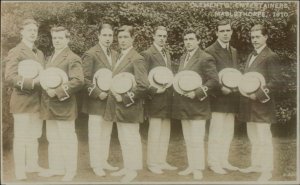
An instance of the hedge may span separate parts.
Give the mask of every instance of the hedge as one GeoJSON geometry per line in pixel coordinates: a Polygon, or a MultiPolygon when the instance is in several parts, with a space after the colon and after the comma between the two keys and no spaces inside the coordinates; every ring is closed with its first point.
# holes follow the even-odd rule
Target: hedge
{"type": "MultiPolygon", "coordinates": [[[[168,29],[168,44],[175,72],[178,65],[179,57],[183,54],[184,50],[182,35],[183,30],[188,27],[193,27],[198,29],[202,33],[201,37],[200,48],[206,48],[216,40],[215,29],[215,25],[218,20],[226,18],[232,20],[232,26],[234,31],[231,43],[238,51],[240,55],[241,67],[242,69],[246,58],[252,49],[249,32],[250,28],[256,23],[261,23],[267,26],[270,32],[268,43],[269,47],[275,51],[281,58],[281,72],[285,85],[280,91],[276,93],[277,105],[277,114],[278,122],[282,124],[291,124],[296,125],[296,121],[297,67],[297,2],[262,2],[258,3],[244,2],[6,2],[1,4],[2,6],[1,18],[2,36],[2,59],[6,56],[7,52],[20,41],[18,25],[22,19],[31,17],[35,19],[40,23],[39,34],[36,44],[47,56],[53,51],[49,29],[55,25],[62,25],[68,28],[71,33],[71,41],[70,46],[72,50],[80,56],[97,42],[97,26],[101,23],[105,22],[111,24],[115,27],[126,24],[135,26],[136,37],[134,45],[138,51],[143,51],[151,45],[152,41],[152,27],[158,25],[165,25],[168,29]]],[[[3,85],[3,123],[8,124],[12,122],[11,117],[8,112],[8,103],[10,90],[3,85]]],[[[117,49],[116,36],[112,47],[117,49]]],[[[2,64],[3,69],[6,64],[2,64]]]]}

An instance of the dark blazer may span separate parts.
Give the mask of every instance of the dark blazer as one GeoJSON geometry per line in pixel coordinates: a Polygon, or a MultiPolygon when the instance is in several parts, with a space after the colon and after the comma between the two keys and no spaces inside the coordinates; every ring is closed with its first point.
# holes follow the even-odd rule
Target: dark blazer
{"type": "MultiPolygon", "coordinates": [[[[216,42],[204,50],[215,58],[216,66],[218,72],[225,68],[233,68],[238,69],[238,57],[236,49],[230,46],[230,52],[223,48],[222,47],[218,41],[216,41],[216,42]]],[[[225,95],[221,92],[221,85],[220,88],[216,88],[210,97],[211,101],[211,106],[212,112],[234,113],[238,112],[239,98],[239,94],[238,92],[225,95]]]]}
{"type": "MultiPolygon", "coordinates": [[[[155,90],[150,91],[150,95],[149,98],[147,98],[145,106],[146,115],[147,117],[162,118],[170,118],[171,116],[172,102],[173,88],[171,87],[167,89],[164,93],[159,94],[153,93],[156,92],[157,88],[153,87],[151,87],[155,90]]],[[[150,70],[156,67],[161,66],[167,67],[171,70],[171,60],[169,52],[166,52],[167,60],[167,66],[164,60],[162,55],[153,44],[151,47],[141,53],[142,56],[144,56],[146,69],[148,75],[150,70]]]]}
{"type": "MultiPolygon", "coordinates": [[[[252,100],[246,97],[241,96],[240,101],[240,107],[238,116],[241,121],[250,122],[257,122],[276,123],[275,104],[273,93],[276,89],[280,87],[281,81],[279,63],[279,58],[277,54],[267,47],[265,47],[252,63],[249,68],[249,62],[251,57],[251,53],[248,57],[244,72],[258,72],[262,74],[265,78],[266,82],[266,88],[270,91],[269,95],[271,99],[267,103],[262,103],[257,100],[252,100]]],[[[259,90],[255,95],[259,96],[260,92],[259,90]]]]}
{"type": "Polygon", "coordinates": [[[5,75],[5,79],[9,86],[13,88],[13,91],[11,95],[10,104],[10,113],[32,113],[39,112],[40,108],[40,88],[39,84],[34,85],[34,89],[32,89],[32,85],[33,79],[25,79],[22,85],[22,77],[18,75],[18,65],[20,61],[28,59],[32,59],[38,62],[43,66],[44,60],[44,55],[39,49],[36,54],[27,46],[22,42],[14,48],[9,51],[8,56],[5,58],[4,62],[6,65],[5,75]],[[23,87],[21,90],[21,85],[23,87]]]}
{"type": "MultiPolygon", "coordinates": [[[[145,68],[145,63],[144,59],[135,49],[131,49],[116,68],[113,69],[113,76],[114,76],[122,72],[128,72],[133,74],[135,78],[137,85],[132,91],[134,95],[133,99],[135,103],[128,107],[125,106],[123,102],[117,102],[112,94],[110,92],[107,100],[107,104],[104,117],[105,120],[116,122],[133,123],[142,123],[144,120],[144,110],[143,105],[144,101],[143,100],[148,90],[149,85],[150,85],[147,79],[147,72],[145,68]]],[[[123,98],[127,98],[124,95],[123,98]]]]}
{"type": "Polygon", "coordinates": [[[41,109],[41,118],[45,120],[75,120],[77,116],[77,104],[75,94],[78,91],[82,88],[84,82],[84,78],[81,63],[81,58],[71,51],[69,47],[66,47],[52,62],[51,60],[52,56],[50,57],[44,68],[55,67],[59,68],[65,71],[69,78],[68,82],[55,89],[57,96],[52,98],[47,95],[46,91],[43,90],[42,94],[41,109]]]}
{"type": "MultiPolygon", "coordinates": [[[[201,120],[206,120],[211,118],[211,108],[209,98],[206,98],[202,101],[199,99],[203,97],[203,92],[201,88],[197,88],[195,92],[196,92],[196,99],[191,99],[187,97],[182,96],[175,91],[174,92],[172,108],[172,117],[176,119],[201,120]]],[[[210,55],[199,48],[190,59],[185,67],[183,67],[185,58],[186,58],[186,54],[183,55],[180,60],[179,72],[185,70],[191,70],[197,72],[201,76],[203,81],[203,85],[208,87],[207,95],[209,95],[212,90],[218,86],[218,77],[214,58],[210,55]]]]}
{"type": "MultiPolygon", "coordinates": [[[[94,74],[96,73],[96,71],[102,68],[106,68],[112,70],[112,67],[109,62],[104,52],[99,44],[98,44],[88,50],[83,56],[83,63],[82,65],[85,79],[84,94],[82,106],[82,112],[93,115],[104,115],[107,102],[107,99],[103,100],[100,100],[99,95],[101,91],[97,86],[92,83],[94,74]]],[[[112,62],[116,62],[117,52],[113,50],[112,50],[111,51],[112,62]]]]}

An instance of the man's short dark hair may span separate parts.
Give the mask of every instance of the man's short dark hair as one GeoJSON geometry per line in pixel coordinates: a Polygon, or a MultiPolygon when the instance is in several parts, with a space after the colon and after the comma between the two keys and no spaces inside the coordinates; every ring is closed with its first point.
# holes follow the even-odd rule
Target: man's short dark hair
{"type": "Polygon", "coordinates": [[[188,34],[190,34],[194,33],[196,37],[197,40],[200,40],[200,35],[199,30],[197,30],[193,28],[189,28],[185,29],[183,33],[183,37],[188,34]]]}
{"type": "Polygon", "coordinates": [[[54,26],[56,27],[52,27],[50,31],[52,35],[53,32],[57,32],[64,31],[65,33],[66,38],[70,38],[70,34],[69,30],[62,26],[54,26]]]}
{"type": "Polygon", "coordinates": [[[261,31],[262,35],[266,36],[267,34],[268,36],[268,31],[266,27],[261,24],[257,24],[255,25],[251,28],[251,32],[256,31],[261,31]]]}
{"type": "Polygon", "coordinates": [[[20,25],[19,28],[20,26],[20,30],[23,30],[25,26],[29,25],[30,24],[35,24],[38,28],[39,26],[39,25],[34,19],[28,18],[26,19],[24,19],[20,25]]]}
{"type": "Polygon", "coordinates": [[[103,29],[107,28],[113,30],[113,28],[110,24],[104,23],[100,25],[98,29],[98,35],[100,35],[102,30],[103,29]]]}
{"type": "Polygon", "coordinates": [[[166,31],[167,33],[167,28],[164,26],[158,26],[154,27],[153,31],[153,35],[157,34],[156,33],[156,31],[161,30],[166,31]]]}
{"type": "Polygon", "coordinates": [[[229,25],[228,24],[231,26],[231,23],[229,19],[225,19],[223,20],[218,21],[216,27],[216,31],[218,31],[219,26],[229,25]]]}
{"type": "Polygon", "coordinates": [[[134,27],[132,26],[125,25],[121,26],[121,27],[117,29],[117,35],[121,32],[125,31],[126,32],[130,33],[130,36],[133,37],[134,37],[134,27]]]}

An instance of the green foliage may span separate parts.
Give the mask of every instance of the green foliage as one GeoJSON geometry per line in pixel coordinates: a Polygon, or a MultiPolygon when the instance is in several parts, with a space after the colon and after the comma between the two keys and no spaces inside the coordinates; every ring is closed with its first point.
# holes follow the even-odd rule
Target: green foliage
{"type": "MultiPolygon", "coordinates": [[[[288,13],[287,17],[277,16],[279,17],[272,16],[274,13],[274,9],[268,8],[264,11],[267,18],[244,16],[235,17],[227,16],[216,16],[215,11],[226,11],[230,12],[239,11],[260,11],[260,9],[254,7],[248,8],[236,7],[236,2],[226,3],[230,6],[225,5],[220,7],[203,7],[203,2],[90,2],[32,2],[28,3],[20,2],[8,3],[2,3],[2,9],[1,18],[3,27],[2,28],[3,54],[6,54],[8,50],[16,45],[19,41],[19,31],[17,27],[18,23],[25,17],[33,17],[40,23],[39,36],[37,43],[38,46],[48,57],[53,50],[51,43],[50,28],[54,25],[62,25],[68,28],[71,32],[71,40],[70,47],[76,53],[81,55],[97,42],[97,26],[103,22],[109,23],[116,27],[127,24],[135,26],[135,46],[138,51],[142,51],[149,47],[152,42],[152,27],[158,25],[165,25],[168,29],[168,47],[176,70],[180,56],[184,53],[184,49],[182,35],[183,30],[188,27],[193,27],[198,29],[201,34],[200,48],[204,48],[213,43],[216,38],[215,33],[215,26],[217,21],[224,18],[231,18],[234,32],[232,38],[232,45],[238,49],[243,66],[247,56],[251,52],[252,48],[250,40],[249,29],[256,23],[263,23],[269,28],[270,32],[268,44],[282,58],[282,73],[284,84],[283,88],[275,95],[278,102],[277,116],[279,121],[285,123],[296,117],[296,79],[297,73],[296,69],[297,43],[297,21],[296,8],[297,6],[295,2],[287,2],[288,8],[284,10],[288,13]]],[[[113,48],[117,49],[116,36],[114,40],[113,48]]]]}

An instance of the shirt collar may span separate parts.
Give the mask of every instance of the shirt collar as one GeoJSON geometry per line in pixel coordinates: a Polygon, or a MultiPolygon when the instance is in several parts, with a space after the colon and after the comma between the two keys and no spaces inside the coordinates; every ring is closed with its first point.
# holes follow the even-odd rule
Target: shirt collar
{"type": "Polygon", "coordinates": [[[104,52],[106,55],[106,52],[108,48],[108,47],[103,46],[99,41],[99,44],[101,48],[104,52]]]}
{"type": "Polygon", "coordinates": [[[132,46],[131,46],[125,50],[121,50],[122,55],[124,56],[134,47],[132,46]]]}
{"type": "Polygon", "coordinates": [[[68,47],[68,46],[65,47],[59,50],[55,50],[54,53],[56,56],[62,52],[62,51],[68,47]]]}
{"type": "Polygon", "coordinates": [[[260,54],[262,50],[266,47],[266,44],[263,45],[263,46],[257,49],[255,49],[258,55],[259,54],[260,54]]]}
{"type": "Polygon", "coordinates": [[[196,51],[197,51],[199,47],[196,48],[192,51],[187,53],[191,54],[190,55],[190,57],[192,57],[196,51]]]}
{"type": "Polygon", "coordinates": [[[156,43],[153,43],[157,50],[161,52],[162,52],[163,47],[158,46],[156,43]]]}
{"type": "Polygon", "coordinates": [[[227,46],[229,46],[229,43],[225,43],[218,39],[217,39],[219,43],[223,49],[227,49],[227,46]]]}
{"type": "Polygon", "coordinates": [[[33,49],[34,43],[32,43],[24,39],[22,39],[22,42],[28,47],[32,50],[33,49]]]}

